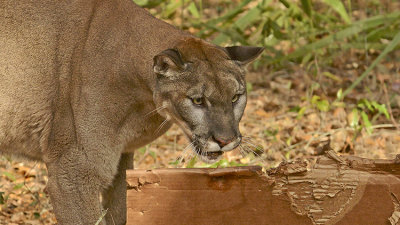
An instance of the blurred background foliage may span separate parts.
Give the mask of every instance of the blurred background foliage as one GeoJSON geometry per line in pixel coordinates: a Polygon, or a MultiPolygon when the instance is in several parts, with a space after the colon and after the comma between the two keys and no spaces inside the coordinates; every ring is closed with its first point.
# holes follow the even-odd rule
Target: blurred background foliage
{"type": "Polygon", "coordinates": [[[289,63],[295,63],[306,65],[317,58],[324,65],[333,65],[336,59],[350,50],[355,49],[362,51],[366,57],[376,55],[390,44],[394,46],[391,50],[399,49],[400,21],[400,4],[398,0],[266,0],[245,0],[241,1],[235,0],[231,1],[223,0],[197,0],[193,1],[185,0],[134,0],[137,4],[150,10],[152,14],[196,35],[201,38],[209,40],[218,45],[236,44],[264,46],[267,50],[261,60],[262,65],[278,68],[289,63]]]}

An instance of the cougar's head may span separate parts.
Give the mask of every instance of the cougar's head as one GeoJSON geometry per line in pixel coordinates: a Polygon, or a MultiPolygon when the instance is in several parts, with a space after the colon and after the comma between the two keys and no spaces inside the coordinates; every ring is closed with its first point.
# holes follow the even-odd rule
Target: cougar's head
{"type": "Polygon", "coordinates": [[[230,151],[239,145],[242,137],[238,126],[244,111],[246,103],[246,86],[244,68],[247,64],[255,59],[262,52],[264,48],[254,47],[238,46],[222,48],[197,39],[191,38],[182,41],[172,49],[168,49],[155,56],[153,69],[156,74],[156,89],[154,93],[154,97],[157,107],[162,107],[160,114],[176,123],[184,132],[190,140],[193,149],[204,162],[216,162],[225,151],[230,151]]]}

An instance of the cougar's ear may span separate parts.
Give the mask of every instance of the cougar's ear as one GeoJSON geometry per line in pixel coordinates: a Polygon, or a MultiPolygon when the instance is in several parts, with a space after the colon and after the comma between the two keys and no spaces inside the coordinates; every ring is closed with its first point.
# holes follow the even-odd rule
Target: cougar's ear
{"type": "Polygon", "coordinates": [[[182,58],[181,55],[178,50],[174,49],[167,49],[162,52],[154,57],[153,59],[154,63],[153,65],[153,69],[156,74],[159,74],[172,78],[181,72],[183,72],[188,67],[188,63],[185,63],[182,58]]]}
{"type": "Polygon", "coordinates": [[[231,59],[236,61],[241,65],[246,65],[254,60],[262,53],[264,49],[263,47],[243,46],[233,46],[229,47],[225,47],[225,49],[231,59]]]}

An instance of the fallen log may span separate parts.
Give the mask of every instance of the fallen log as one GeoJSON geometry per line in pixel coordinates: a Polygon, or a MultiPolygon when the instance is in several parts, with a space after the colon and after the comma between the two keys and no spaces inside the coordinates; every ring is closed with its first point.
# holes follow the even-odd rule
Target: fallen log
{"type": "Polygon", "coordinates": [[[127,180],[128,184],[127,201],[128,224],[142,225],[197,225],[268,224],[285,224],[289,225],[308,224],[363,224],[400,224],[400,156],[393,160],[373,160],[350,156],[346,157],[340,157],[329,151],[328,154],[317,158],[312,162],[301,161],[290,163],[283,163],[277,168],[264,172],[258,166],[212,169],[171,169],[137,170],[127,171],[127,180]]]}

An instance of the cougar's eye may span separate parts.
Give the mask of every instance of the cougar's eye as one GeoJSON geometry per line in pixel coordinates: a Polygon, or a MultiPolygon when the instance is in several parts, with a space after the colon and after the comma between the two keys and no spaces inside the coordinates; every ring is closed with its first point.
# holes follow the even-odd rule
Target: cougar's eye
{"type": "Polygon", "coordinates": [[[197,105],[202,105],[203,103],[203,99],[201,98],[194,98],[193,97],[192,102],[197,105]]]}
{"type": "Polygon", "coordinates": [[[239,99],[239,95],[237,93],[232,99],[232,103],[234,103],[239,99]]]}

